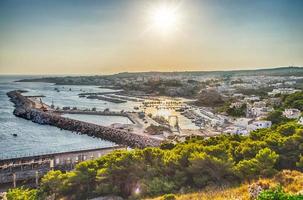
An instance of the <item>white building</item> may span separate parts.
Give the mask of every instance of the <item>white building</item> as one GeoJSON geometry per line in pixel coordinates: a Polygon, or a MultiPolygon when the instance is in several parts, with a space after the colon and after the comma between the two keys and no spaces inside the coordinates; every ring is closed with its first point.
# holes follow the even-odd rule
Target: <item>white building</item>
{"type": "Polygon", "coordinates": [[[289,119],[295,119],[299,118],[301,114],[300,110],[296,109],[285,109],[283,112],[283,116],[284,116],[289,119]]]}
{"type": "Polygon", "coordinates": [[[293,94],[293,93],[301,91],[302,90],[297,90],[293,88],[280,88],[276,89],[272,89],[274,90],[272,92],[268,92],[268,95],[273,96],[277,94],[293,94]]]}
{"type": "Polygon", "coordinates": [[[300,117],[298,121],[299,124],[303,125],[303,117],[300,117]]]}
{"type": "Polygon", "coordinates": [[[267,128],[271,127],[272,123],[271,121],[257,121],[253,122],[254,123],[248,125],[247,128],[247,129],[249,132],[252,131],[263,128],[267,128]]]}
{"type": "Polygon", "coordinates": [[[247,135],[249,133],[246,129],[233,126],[229,127],[228,127],[222,132],[226,133],[235,134],[243,135],[247,135]]]}
{"type": "Polygon", "coordinates": [[[260,99],[260,97],[259,96],[251,95],[253,96],[246,97],[245,96],[244,101],[259,101],[260,99]]]}

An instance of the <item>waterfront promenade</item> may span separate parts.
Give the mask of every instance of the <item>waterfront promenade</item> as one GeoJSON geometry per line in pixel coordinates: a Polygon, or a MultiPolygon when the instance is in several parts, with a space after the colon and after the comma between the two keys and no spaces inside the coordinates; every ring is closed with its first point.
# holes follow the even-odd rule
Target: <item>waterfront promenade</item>
{"type": "Polygon", "coordinates": [[[42,107],[36,106],[36,103],[29,98],[23,96],[20,91],[12,91],[7,93],[11,100],[15,105],[14,114],[19,117],[30,120],[34,122],[39,124],[55,126],[61,129],[72,131],[81,134],[85,134],[89,136],[96,137],[106,140],[111,141],[116,143],[134,148],[142,148],[150,146],[158,146],[161,144],[162,140],[139,133],[132,131],[128,131],[107,127],[90,123],[64,117],[52,110],[50,110],[43,105],[42,107]]]}

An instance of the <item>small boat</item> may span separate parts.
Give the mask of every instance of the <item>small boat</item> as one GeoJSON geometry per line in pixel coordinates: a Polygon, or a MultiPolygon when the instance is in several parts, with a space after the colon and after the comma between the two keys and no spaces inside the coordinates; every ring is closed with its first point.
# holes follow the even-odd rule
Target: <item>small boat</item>
{"type": "Polygon", "coordinates": [[[19,136],[15,133],[11,135],[15,136],[13,137],[15,137],[19,136]]]}

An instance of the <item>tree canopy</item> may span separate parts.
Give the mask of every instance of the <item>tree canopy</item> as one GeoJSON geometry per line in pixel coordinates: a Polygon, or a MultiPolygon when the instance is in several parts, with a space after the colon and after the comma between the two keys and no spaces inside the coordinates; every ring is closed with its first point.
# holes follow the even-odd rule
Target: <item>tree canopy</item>
{"type": "MultiPolygon", "coordinates": [[[[203,188],[209,186],[232,185],[237,184],[243,181],[255,179],[261,177],[269,177],[275,174],[278,170],[285,169],[290,169],[303,170],[303,126],[293,122],[289,122],[266,129],[260,129],[251,133],[249,136],[231,135],[222,134],[222,135],[205,139],[206,138],[195,137],[174,145],[166,143],[157,148],[151,148],[128,150],[122,150],[116,151],[94,160],[89,160],[78,164],[74,170],[69,172],[51,171],[42,178],[41,185],[38,190],[38,196],[42,196],[55,195],[58,199],[64,197],[68,197],[68,199],[83,199],[112,194],[118,195],[127,198],[139,198],[147,196],[152,196],[183,191],[190,191],[203,188]]],[[[9,195],[14,195],[12,190],[9,195]]]]}

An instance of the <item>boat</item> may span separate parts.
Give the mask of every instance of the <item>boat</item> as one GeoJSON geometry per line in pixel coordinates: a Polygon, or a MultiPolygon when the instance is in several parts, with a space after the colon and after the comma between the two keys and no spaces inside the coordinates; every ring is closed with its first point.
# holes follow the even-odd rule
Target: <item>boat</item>
{"type": "Polygon", "coordinates": [[[15,136],[13,137],[15,137],[19,136],[15,133],[11,135],[15,136]]]}

